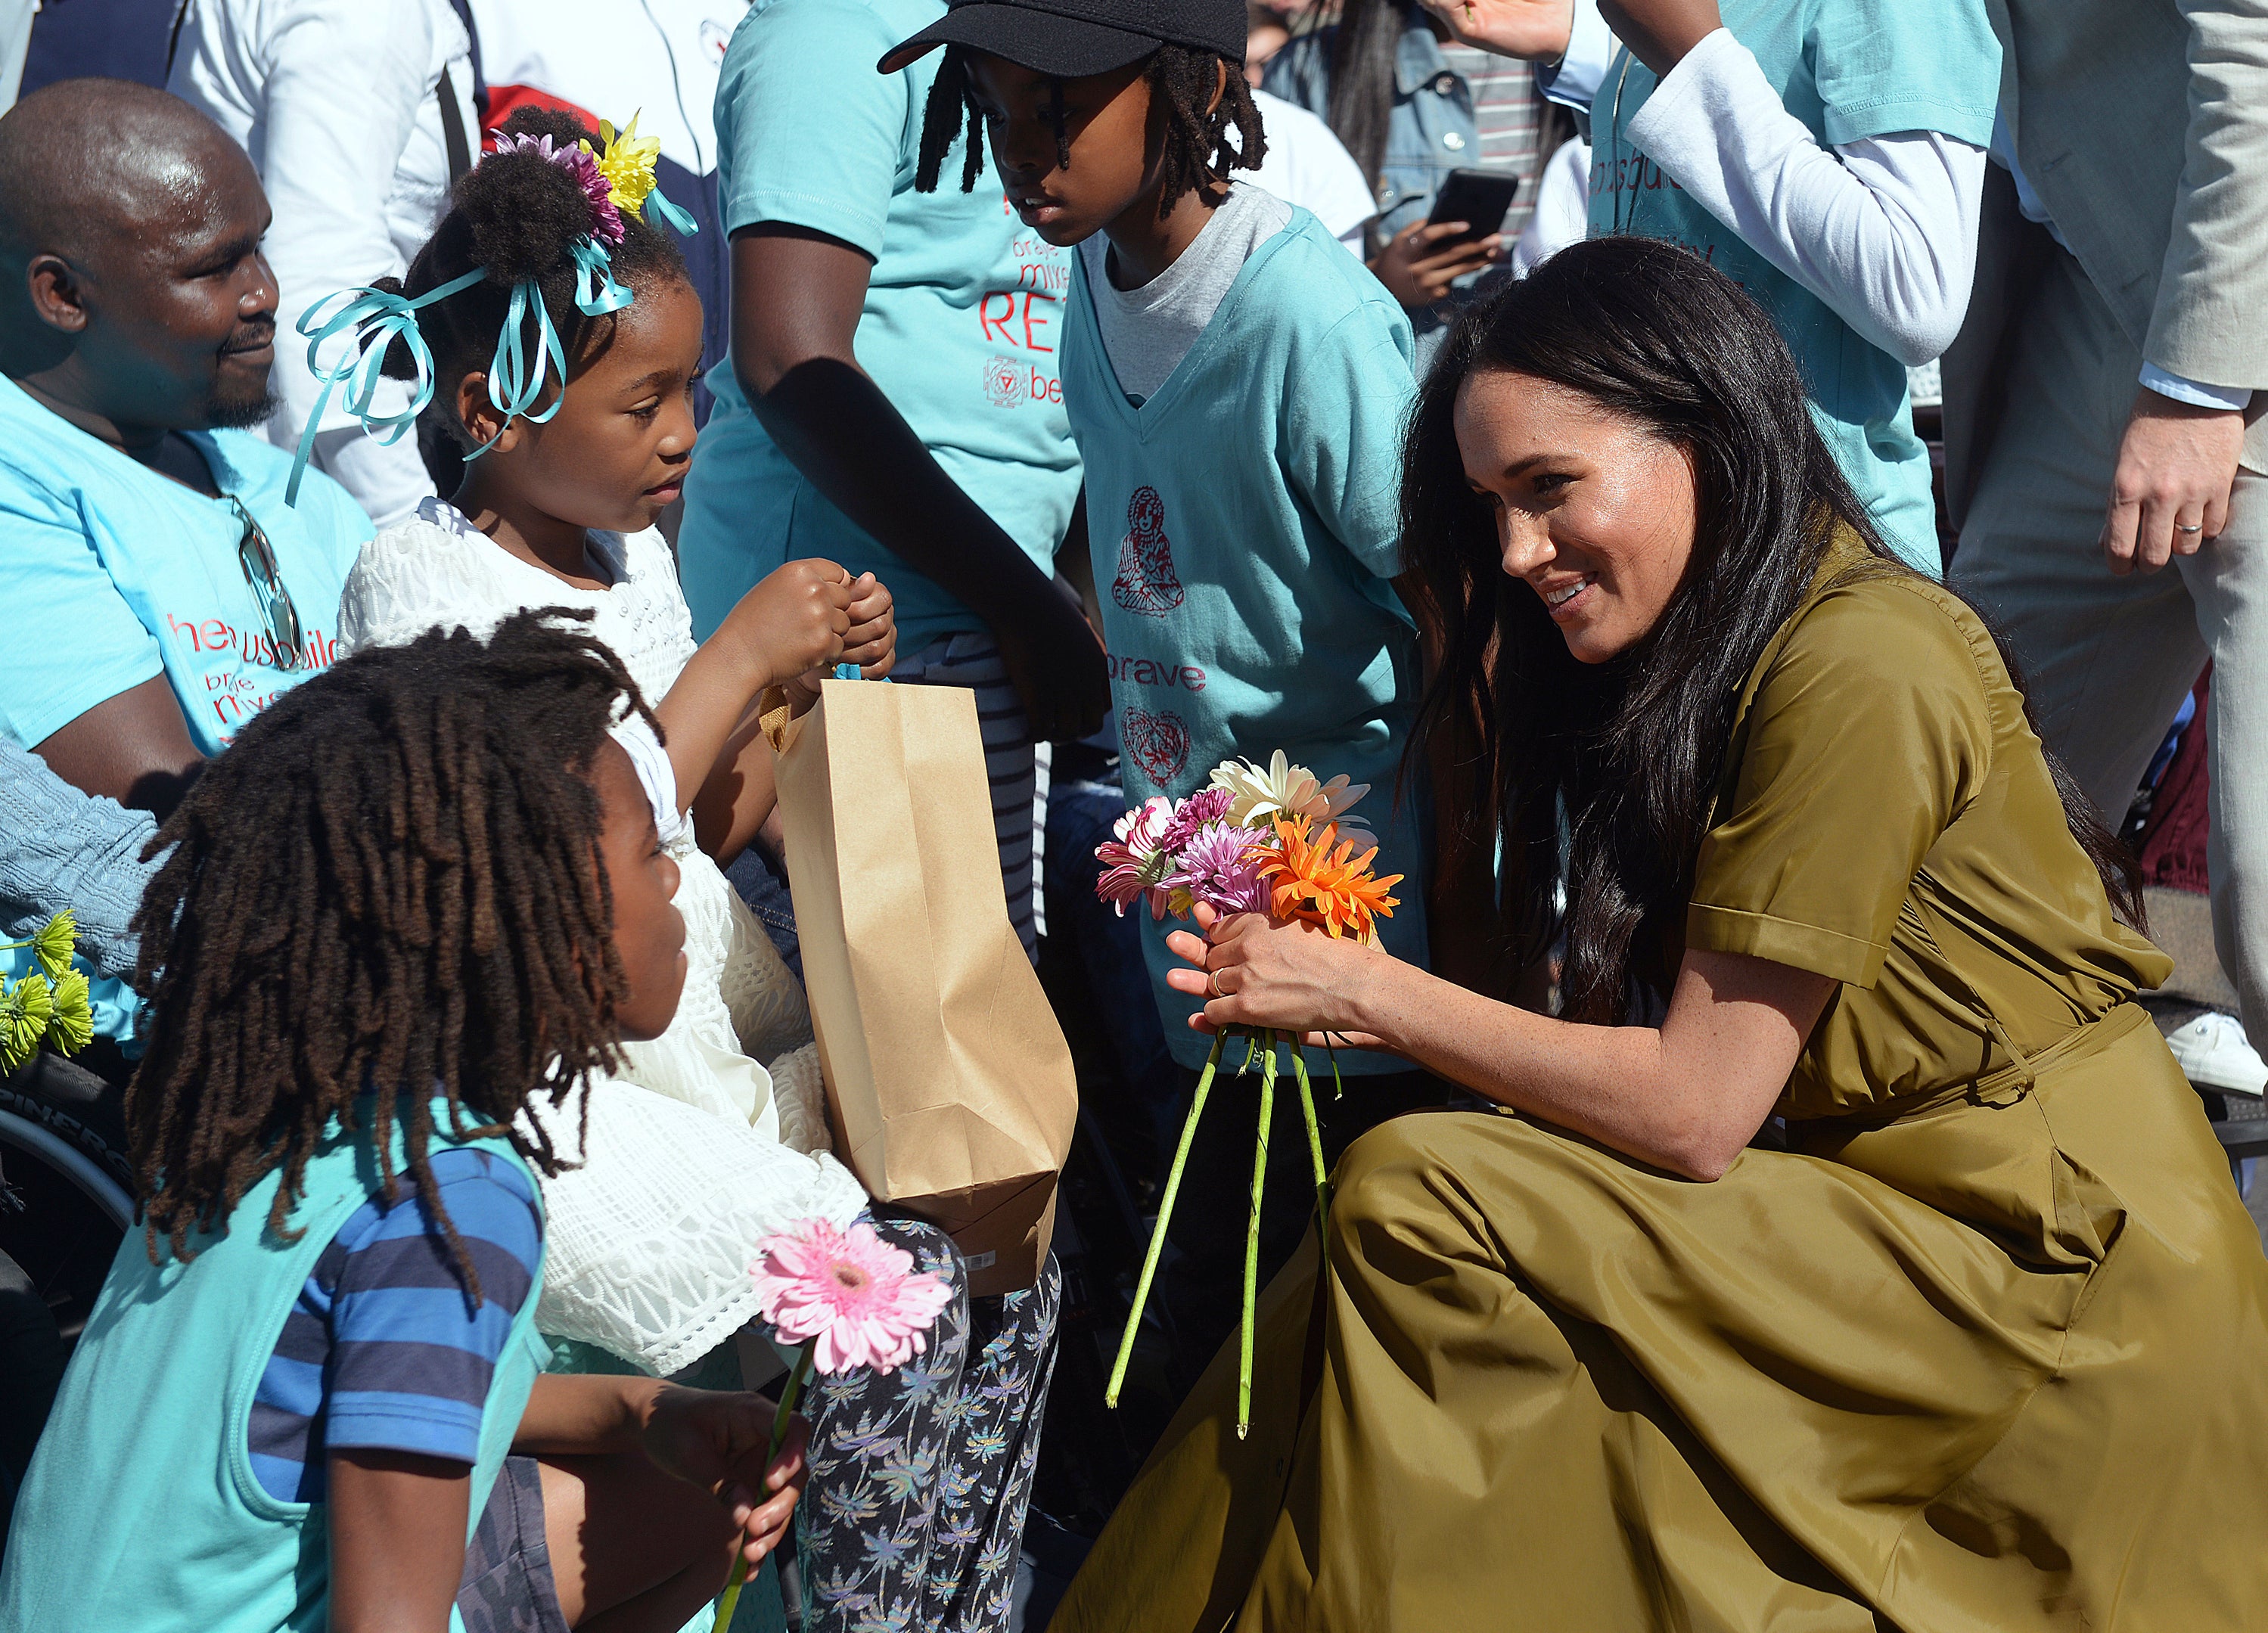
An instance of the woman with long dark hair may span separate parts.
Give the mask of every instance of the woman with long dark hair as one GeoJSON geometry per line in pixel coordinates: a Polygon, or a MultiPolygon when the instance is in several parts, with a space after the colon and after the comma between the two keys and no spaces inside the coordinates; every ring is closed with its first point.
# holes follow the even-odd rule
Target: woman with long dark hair
{"type": "Polygon", "coordinates": [[[1425,387],[1407,445],[1404,579],[1439,659],[1425,726],[1475,741],[1482,788],[1461,837],[1498,858],[1502,935],[1528,960],[1557,957],[1557,1013],[1535,1013],[1400,965],[1374,948],[1242,916],[1179,939],[1182,989],[1214,994],[1197,1025],[1268,1026],[1395,1051],[1498,1103],[1496,1111],[1404,1117],[1366,1136],[1339,1166],[1324,1253],[1295,1259],[1263,1305],[1251,1438],[1233,1434],[1234,1357],[1217,1360],[1092,1555],[1056,1629],[2230,1629],[2250,1624],[2268,1583],[2253,1517],[2268,1506],[2268,1267],[2197,1102],[2134,997],[2169,966],[2133,927],[2133,889],[2098,820],[2045,757],[1994,638],[1965,604],[1887,551],[1814,427],[1797,368],[1761,308],[1696,255],[1664,244],[1610,239],[1568,249],[1463,320],[1425,387]]]}

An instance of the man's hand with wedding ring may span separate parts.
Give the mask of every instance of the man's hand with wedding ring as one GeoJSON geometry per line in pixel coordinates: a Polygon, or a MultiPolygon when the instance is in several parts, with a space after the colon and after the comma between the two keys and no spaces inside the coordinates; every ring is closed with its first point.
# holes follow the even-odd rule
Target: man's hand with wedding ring
{"type": "Polygon", "coordinates": [[[2172,400],[2146,387],[2139,389],[2119,446],[2101,539],[2101,548],[2112,574],[2154,573],[2177,556],[2194,555],[2226,526],[2231,493],[2243,445],[2246,416],[2242,411],[2209,408],[2172,400]]]}

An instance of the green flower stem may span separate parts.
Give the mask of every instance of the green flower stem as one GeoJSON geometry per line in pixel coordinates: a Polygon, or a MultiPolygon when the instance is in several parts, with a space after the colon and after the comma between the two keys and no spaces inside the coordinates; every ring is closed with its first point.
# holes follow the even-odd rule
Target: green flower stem
{"type": "MultiPolygon", "coordinates": [[[[781,1450],[797,1400],[813,1369],[815,1339],[804,1344],[777,1404],[766,1460],[766,1469],[781,1450]]],[[[728,1633],[747,1574],[746,1552],[736,1550],[711,1633],[728,1633]]],[[[764,1495],[761,1490],[755,1494],[761,1504],[764,1495]]]]}
{"type": "Polygon", "coordinates": [[[1259,1236],[1275,1083],[1278,1070],[1277,1034],[1270,1030],[1261,1033],[1264,1050],[1244,1267],[1242,1315],[1241,1323],[1237,1435],[1244,1439],[1249,1428],[1259,1236]]]}
{"type": "Polygon", "coordinates": [[[1200,1118],[1229,1033],[1219,1033],[1197,1084],[1160,1200],[1159,1211],[1139,1276],[1134,1298],[1106,1389],[1106,1406],[1116,1407],[1147,1298],[1165,1241],[1169,1221],[1200,1118]]]}
{"type": "Polygon", "coordinates": [[[1319,1252],[1324,1264],[1328,1264],[1328,1220],[1329,1203],[1329,1175],[1322,1145],[1310,1078],[1302,1048],[1295,1048],[1292,1056],[1314,1177],[1319,1252]]]}

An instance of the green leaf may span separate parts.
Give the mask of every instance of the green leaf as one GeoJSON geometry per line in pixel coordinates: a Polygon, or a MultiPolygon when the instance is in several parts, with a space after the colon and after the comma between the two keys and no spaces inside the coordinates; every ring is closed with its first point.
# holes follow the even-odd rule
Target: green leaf
{"type": "Polygon", "coordinates": [[[30,940],[36,961],[49,980],[60,980],[70,967],[75,948],[76,918],[74,910],[67,908],[55,916],[30,940]]]}

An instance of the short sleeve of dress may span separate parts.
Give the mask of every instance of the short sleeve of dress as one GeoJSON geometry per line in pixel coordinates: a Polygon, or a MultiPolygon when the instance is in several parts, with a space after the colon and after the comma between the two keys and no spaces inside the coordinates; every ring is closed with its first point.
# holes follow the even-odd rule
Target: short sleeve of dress
{"type": "Polygon", "coordinates": [[[1687,947],[1749,954],[1867,988],[1878,977],[1901,905],[1926,854],[1980,785],[1990,761],[1993,727],[1976,651],[1948,595],[1917,580],[1885,577],[1832,589],[1804,612],[1767,665],[1734,737],[1737,770],[1699,854],[1687,924],[1687,947]]]}

